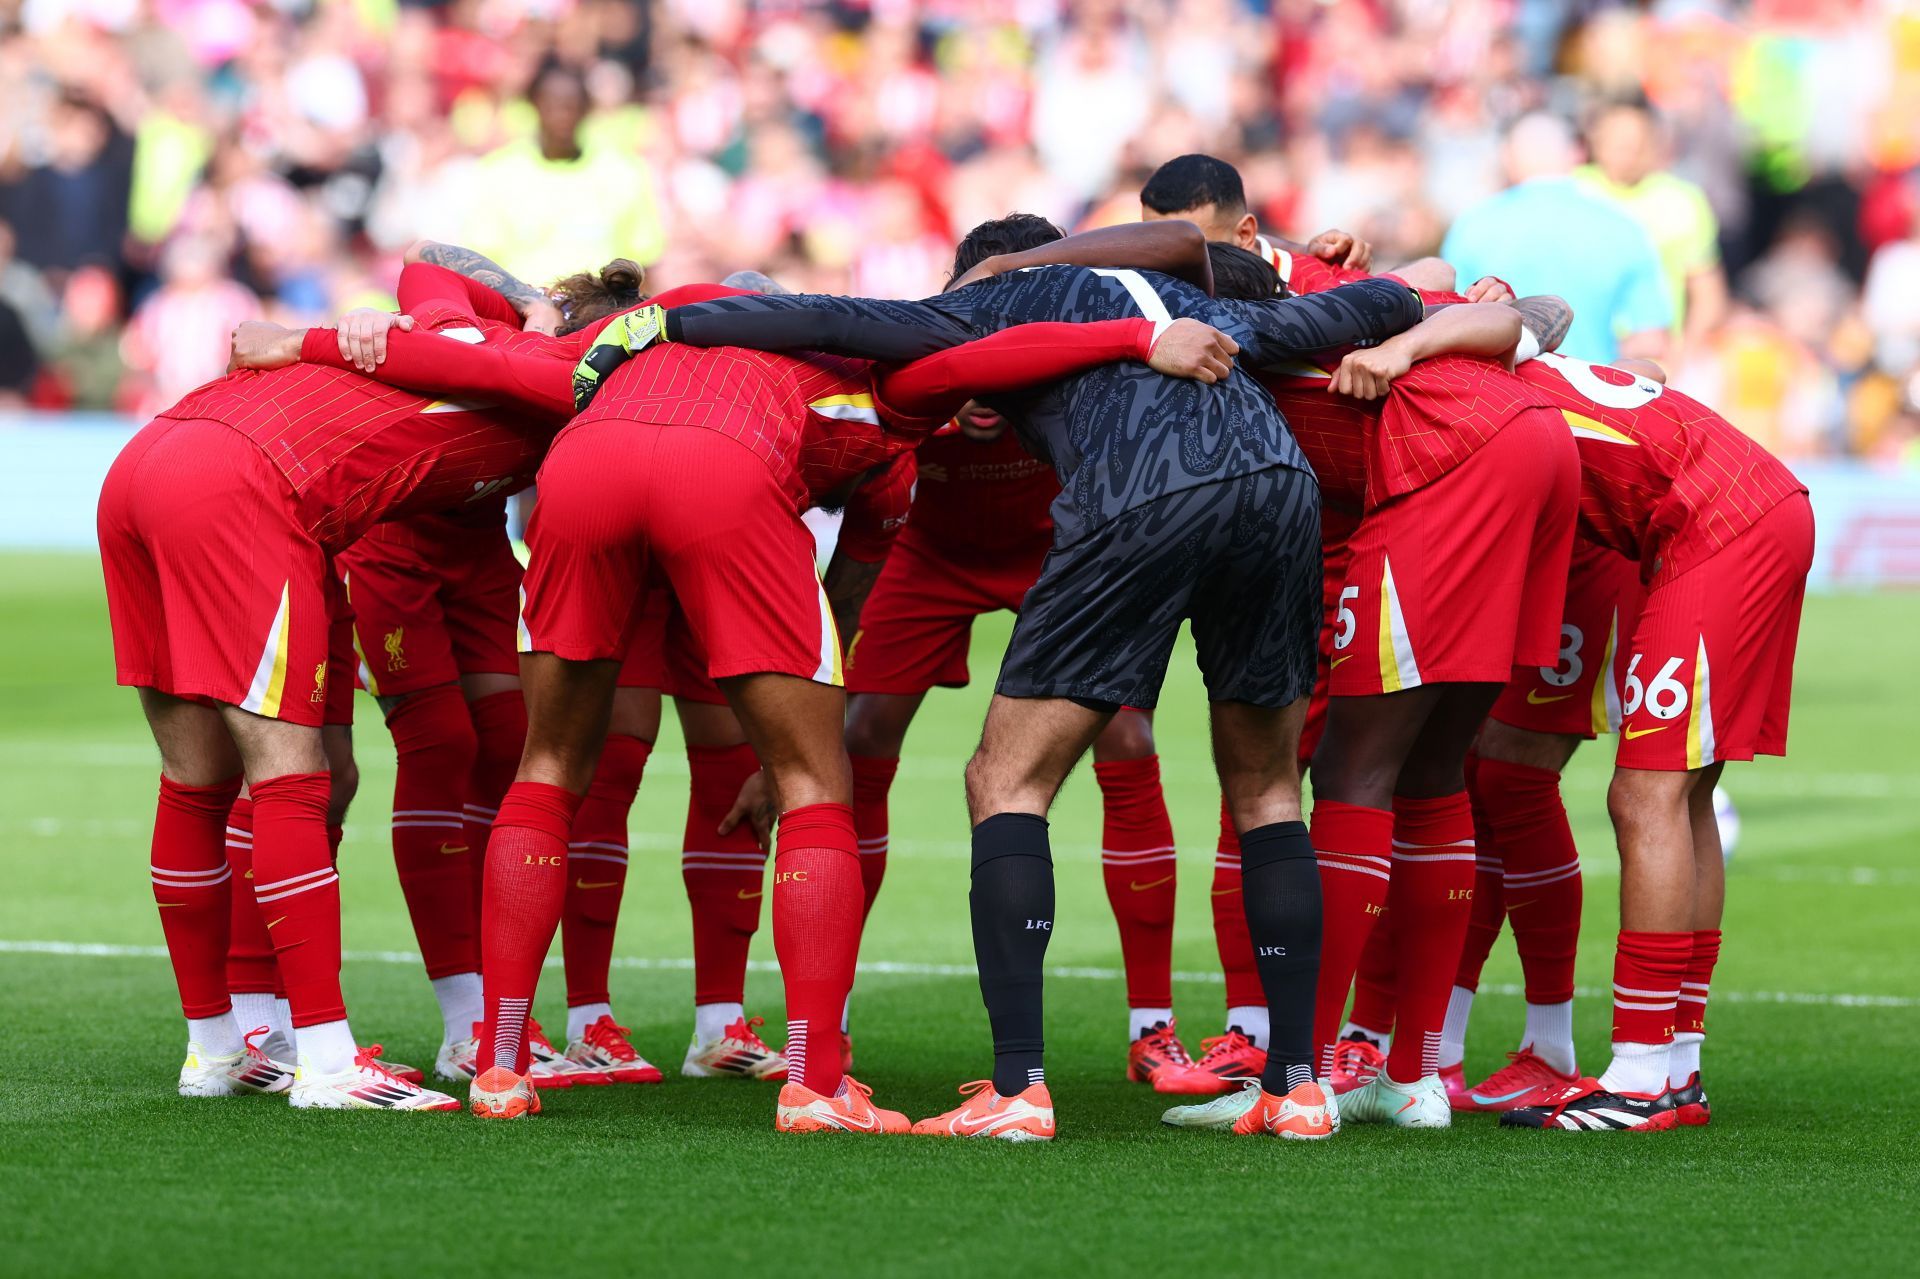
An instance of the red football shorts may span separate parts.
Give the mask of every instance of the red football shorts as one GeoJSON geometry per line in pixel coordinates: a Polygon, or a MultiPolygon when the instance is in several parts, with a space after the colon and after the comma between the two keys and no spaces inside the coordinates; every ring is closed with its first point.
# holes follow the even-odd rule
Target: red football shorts
{"type": "Polygon", "coordinates": [[[1616,763],[1621,767],[1668,771],[1694,770],[1717,762],[1785,754],[1794,653],[1814,540],[1813,514],[1806,494],[1794,494],[1703,562],[1651,586],[1627,650],[1621,737],[1616,763]]]}
{"type": "Polygon", "coordinates": [[[955,556],[928,543],[910,520],[896,541],[861,615],[861,624],[847,652],[846,682],[849,693],[918,695],[936,687],[964,687],[969,681],[968,657],[973,619],[1000,610],[1016,611],[1037,576],[1052,539],[992,556],[955,556]]]}
{"type": "Polygon", "coordinates": [[[618,679],[618,687],[654,689],[678,698],[712,704],[725,704],[726,698],[708,676],[704,651],[669,591],[662,588],[649,591],[642,605],[641,617],[629,642],[618,679]]]}
{"type": "Polygon", "coordinates": [[[376,697],[398,696],[458,680],[468,674],[518,675],[516,642],[521,569],[503,525],[472,526],[437,517],[424,517],[376,526],[336,558],[354,615],[352,638],[366,688],[376,697]]]}
{"type": "Polygon", "coordinates": [[[1584,539],[1576,537],[1560,635],[1559,660],[1552,666],[1518,667],[1490,714],[1491,718],[1523,730],[1587,738],[1617,731],[1621,717],[1621,682],[1626,674],[1626,642],[1633,634],[1644,594],[1637,562],[1584,539]]]}
{"type": "Polygon", "coordinates": [[[783,673],[837,686],[842,683],[839,641],[814,562],[814,539],[765,463],[738,441],[705,428],[599,419],[566,428],[557,438],[539,475],[539,494],[528,535],[532,556],[525,582],[523,651],[550,652],[569,660],[623,660],[641,621],[651,579],[664,580],[706,653],[706,673],[714,679],[759,672],[783,673]]]}
{"type": "Polygon", "coordinates": [[[1507,683],[1515,666],[1550,665],[1556,658],[1579,488],[1579,464],[1572,438],[1558,412],[1529,408],[1453,470],[1366,513],[1351,540],[1352,555],[1337,602],[1330,694],[1362,697],[1438,682],[1507,683]]]}
{"type": "Polygon", "coordinates": [[[202,701],[231,704],[263,716],[314,727],[325,723],[329,688],[329,639],[336,611],[331,567],[323,550],[301,526],[286,482],[258,446],[225,425],[203,420],[156,419],[136,435],[111,466],[99,498],[98,523],[118,682],[202,701]]]}

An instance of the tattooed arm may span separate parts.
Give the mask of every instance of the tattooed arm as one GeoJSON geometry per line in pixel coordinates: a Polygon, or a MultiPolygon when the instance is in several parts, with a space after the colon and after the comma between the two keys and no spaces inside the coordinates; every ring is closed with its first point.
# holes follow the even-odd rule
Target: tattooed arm
{"type": "Polygon", "coordinates": [[[419,240],[408,246],[404,258],[407,263],[426,263],[442,267],[492,288],[506,298],[520,316],[527,331],[552,335],[564,320],[560,310],[542,291],[521,281],[489,258],[472,250],[427,240],[419,240]]]}
{"type": "Polygon", "coordinates": [[[1525,330],[1536,338],[1541,351],[1555,351],[1564,339],[1574,318],[1574,311],[1568,303],[1555,295],[1534,295],[1517,299],[1508,304],[1520,314],[1525,330]]]}

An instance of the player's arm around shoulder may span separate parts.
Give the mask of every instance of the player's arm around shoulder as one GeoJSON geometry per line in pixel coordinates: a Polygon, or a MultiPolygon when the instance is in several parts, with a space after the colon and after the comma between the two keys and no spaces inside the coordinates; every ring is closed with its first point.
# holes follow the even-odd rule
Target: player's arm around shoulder
{"type": "Polygon", "coordinates": [[[1386,395],[1393,381],[1405,374],[1417,361],[1448,354],[1480,356],[1501,359],[1509,368],[1521,338],[1522,327],[1519,313],[1500,303],[1460,303],[1437,308],[1418,324],[1372,348],[1357,350],[1344,357],[1329,386],[1329,391],[1371,401],[1386,395]]]}

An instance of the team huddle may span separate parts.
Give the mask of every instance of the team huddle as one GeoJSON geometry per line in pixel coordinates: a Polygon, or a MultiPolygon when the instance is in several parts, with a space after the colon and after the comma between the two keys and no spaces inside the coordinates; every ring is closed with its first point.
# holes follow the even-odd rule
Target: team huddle
{"type": "Polygon", "coordinates": [[[1653,1130],[1709,1122],[1699,1064],[1725,884],[1712,792],[1726,761],[1784,753],[1795,641],[1814,534],[1806,488],[1778,461],[1643,360],[1596,366],[1558,354],[1570,308],[1488,276],[1463,290],[1438,258],[1375,273],[1368,245],[1338,231],[1297,246],[1261,236],[1230,165],[1183,155],[1146,184],[1140,223],[1069,236],[1031,214],[982,223],[959,243],[947,290],[920,302],[790,294],[754,272],[647,297],[631,262],[534,289],[474,252],[425,242],[408,252],[396,312],[351,312],[334,328],[241,327],[231,368],[144,427],[108,473],[98,515],[119,682],[137,687],[162,758],[150,874],[189,1032],[181,1095],[285,1094],[293,1106],[533,1115],[553,1088],[660,1081],[615,1016],[608,989],[632,806],[669,696],[686,738],[691,793],[681,865],[693,922],[695,1020],[682,1074],[777,1080],[776,1129],[1050,1140],[1058,1130],[1044,1062],[1044,970],[1056,898],[1047,811],[1089,748],[1105,806],[1101,864],[1126,966],[1128,1078],[1194,1100],[1166,1111],[1168,1125],[1321,1140],[1351,1121],[1435,1129],[1462,1111],[1499,1112],[1502,1126],[1567,1131],[1653,1130]],[[964,788],[973,832],[969,920],[992,1041],[991,1067],[951,1111],[912,1122],[854,1078],[849,1009],[862,931],[887,868],[889,791],[914,716],[930,689],[966,685],[972,619],[1001,608],[1018,614],[964,788]],[[354,1037],[341,992],[340,828],[357,781],[349,735],[355,682],[379,701],[398,756],[391,837],[403,894],[445,1029],[432,1076],[468,1088],[464,1103],[354,1037]],[[1170,985],[1176,862],[1151,718],[1183,623],[1205,684],[1222,813],[1211,900],[1227,1015],[1194,1056],[1178,1036],[1170,985]],[[1582,879],[1558,781],[1580,741],[1619,734],[1609,805],[1623,867],[1610,1064],[1589,1076],[1576,1064],[1571,1014],[1582,879]],[[1483,1081],[1463,1076],[1465,1032],[1482,963],[1508,920],[1526,977],[1526,1031],[1507,1065],[1483,1081]],[[774,1050],[744,1006],[745,966],[765,893],[786,1001],[786,1041],[774,1050]],[[561,934],[568,1014],[562,1045],[529,1012],[554,933],[561,934]],[[537,481],[524,575],[507,534],[506,498],[537,481]],[[803,512],[843,514],[824,573],[803,512]]]}

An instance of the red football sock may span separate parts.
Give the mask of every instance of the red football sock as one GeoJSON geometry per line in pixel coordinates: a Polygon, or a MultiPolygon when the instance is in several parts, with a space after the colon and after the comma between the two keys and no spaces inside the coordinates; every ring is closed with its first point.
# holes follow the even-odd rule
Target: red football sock
{"type": "Polygon", "coordinates": [[[760,767],[751,746],[742,744],[724,748],[688,747],[690,799],[683,844],[682,875],[691,910],[694,959],[694,1004],[743,1003],[745,976],[752,937],[758,929],[767,853],[759,845],[750,823],[743,822],[725,837],[716,832],[719,824],[732,807],[744,782],[760,767]]]}
{"type": "Polygon", "coordinates": [[[226,960],[226,988],[231,994],[259,994],[278,993],[278,977],[272,941],[265,927],[266,918],[254,898],[252,806],[250,798],[236,798],[226,820],[225,849],[231,876],[229,939],[226,960]]]}
{"type": "Polygon", "coordinates": [[[230,925],[231,872],[225,850],[226,815],[242,787],[240,777],[210,786],[187,786],[161,776],[150,856],[150,880],[185,1016],[190,1019],[212,1018],[231,1009],[225,969],[230,925]]]}
{"type": "Polygon", "coordinates": [[[331,777],[324,772],[284,775],[250,784],[254,818],[254,895],[265,918],[296,1029],[346,1018],[341,986],[341,920],[339,882],[326,832],[331,777]]]}
{"type": "Polygon", "coordinates": [[[1216,945],[1225,980],[1225,1003],[1228,1008],[1265,1007],[1265,998],[1246,921],[1242,892],[1240,845],[1223,800],[1219,835],[1211,889],[1211,905],[1216,945]]]}
{"type": "Polygon", "coordinates": [[[1704,1019],[1712,975],[1720,953],[1722,934],[1720,929],[1693,930],[1690,954],[1683,976],[1676,1008],[1675,1033],[1704,1034],[1704,1019]]]}
{"type": "Polygon", "coordinates": [[[1390,1035],[1394,1031],[1397,1008],[1397,962],[1392,916],[1390,909],[1378,917],[1362,953],[1356,972],[1352,1007],[1346,1019],[1354,1025],[1382,1036],[1390,1035]]]}
{"type": "Polygon", "coordinates": [[[1158,755],[1100,762],[1092,765],[1104,800],[1102,867],[1107,894],[1118,926],[1129,1008],[1171,1008],[1171,953],[1177,873],[1173,833],[1161,785],[1158,755]]]}
{"type": "MultiPolygon", "coordinates": [[[[1562,1004],[1573,998],[1575,962],[1582,909],[1583,887],[1578,855],[1562,799],[1559,773],[1485,758],[1478,763],[1476,792],[1498,851],[1503,877],[1502,895],[1522,965],[1528,1004],[1562,1004]]],[[[1476,882],[1475,915],[1481,911],[1476,882]]]]}
{"type": "Polygon", "coordinates": [[[850,757],[853,780],[853,810],[857,836],[864,895],[864,912],[870,914],[885,875],[889,843],[889,820],[888,797],[899,763],[898,757],[879,757],[854,754],[850,757]]]}
{"type": "Polygon", "coordinates": [[[1323,1077],[1331,1074],[1333,1048],[1358,962],[1376,920],[1386,908],[1393,839],[1393,812],[1327,800],[1315,800],[1309,829],[1318,860],[1323,898],[1323,929],[1315,1014],[1315,1040],[1319,1061],[1317,1073],[1323,1077]]]}
{"type": "Polygon", "coordinates": [[[475,903],[473,896],[473,864],[481,856],[468,844],[463,827],[462,807],[478,747],[467,705],[456,684],[446,684],[402,696],[386,719],[397,755],[392,818],[392,844],[399,881],[429,979],[479,971],[475,903]]]}
{"type": "Polygon", "coordinates": [[[1614,973],[1612,1042],[1655,1045],[1672,1043],[1680,991],[1691,965],[1695,936],[1692,932],[1646,932],[1623,929],[1618,934],[1614,973]]]}
{"type": "Polygon", "coordinates": [[[1396,1082],[1409,1083],[1438,1071],[1440,1044],[1445,1016],[1471,910],[1476,860],[1471,807],[1465,790],[1444,797],[1417,799],[1395,797],[1393,868],[1388,900],[1394,923],[1398,999],[1396,1035],[1389,1051],[1388,1073],[1396,1082]]]}
{"type": "Polygon", "coordinates": [[[492,824],[500,804],[517,771],[527,732],[527,717],[522,693],[517,688],[475,699],[467,705],[476,736],[477,750],[463,805],[463,825],[466,844],[475,854],[471,860],[472,886],[476,922],[483,926],[485,920],[480,908],[486,874],[486,856],[492,824]]]}
{"type": "Polygon", "coordinates": [[[628,820],[653,744],[628,734],[608,735],[593,780],[575,816],[569,842],[567,885],[562,918],[562,948],[568,1007],[609,1002],[610,968],[616,927],[628,869],[628,820]]]}
{"type": "Polygon", "coordinates": [[[523,1075],[531,1066],[526,1028],[542,965],[559,924],[566,892],[568,835],[582,798],[562,788],[537,782],[516,782],[510,787],[493,822],[486,860],[485,922],[482,933],[482,968],[485,1012],[479,1049],[481,1066],[503,1065],[523,1075]]]}
{"type": "Polygon", "coordinates": [[[852,813],[849,805],[814,804],[784,813],[778,831],[772,910],[776,953],[784,980],[788,1020],[787,1054],[791,1079],[827,1096],[837,1092],[843,1077],[838,1042],[840,1018],[855,975],[862,897],[852,813]],[[810,1053],[807,1045],[817,1029],[821,1051],[810,1053]]]}

